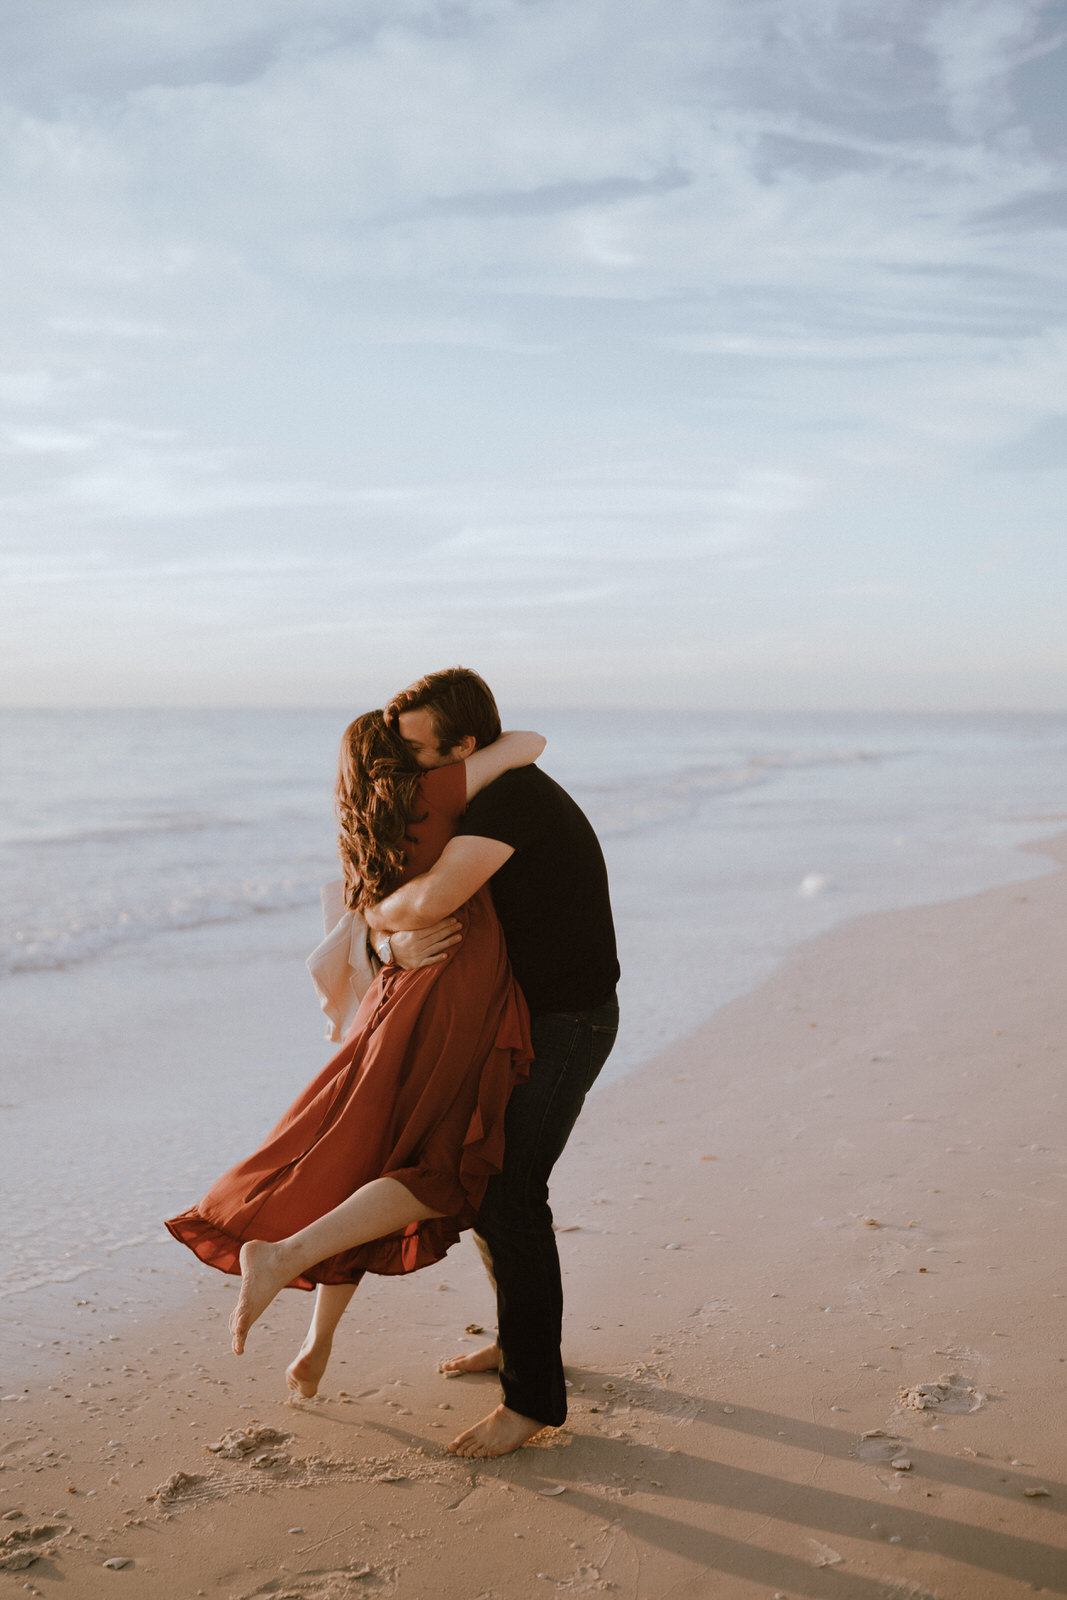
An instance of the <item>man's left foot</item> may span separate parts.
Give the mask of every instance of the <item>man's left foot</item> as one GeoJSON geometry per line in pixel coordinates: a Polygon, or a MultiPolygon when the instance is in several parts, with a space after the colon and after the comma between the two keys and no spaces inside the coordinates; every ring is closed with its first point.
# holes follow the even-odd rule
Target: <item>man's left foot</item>
{"type": "Polygon", "coordinates": [[[546,1425],[521,1415],[500,1404],[490,1414],[450,1443],[447,1448],[452,1454],[468,1459],[497,1457],[517,1450],[542,1431],[546,1425]]]}

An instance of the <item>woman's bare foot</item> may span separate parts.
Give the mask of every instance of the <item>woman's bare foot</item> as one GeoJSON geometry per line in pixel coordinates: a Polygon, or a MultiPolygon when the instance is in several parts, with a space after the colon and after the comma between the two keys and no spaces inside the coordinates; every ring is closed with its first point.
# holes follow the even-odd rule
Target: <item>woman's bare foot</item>
{"type": "Polygon", "coordinates": [[[332,1349],[332,1340],[321,1341],[317,1345],[309,1334],[296,1358],[286,1370],[287,1386],[293,1393],[310,1400],[316,1396],[327,1366],[332,1349]]]}
{"type": "Polygon", "coordinates": [[[282,1246],[262,1241],[251,1241],[241,1246],[240,1261],[242,1281],[238,1302],[229,1319],[234,1354],[243,1353],[248,1332],[277,1294],[294,1275],[282,1246]]]}
{"type": "Polygon", "coordinates": [[[515,1451],[543,1430],[544,1424],[521,1415],[501,1404],[473,1427],[460,1435],[446,1447],[450,1452],[464,1458],[491,1458],[515,1451]]]}
{"type": "Polygon", "coordinates": [[[500,1346],[495,1342],[474,1352],[442,1359],[437,1370],[442,1373],[472,1373],[497,1370],[500,1362],[500,1346]]]}

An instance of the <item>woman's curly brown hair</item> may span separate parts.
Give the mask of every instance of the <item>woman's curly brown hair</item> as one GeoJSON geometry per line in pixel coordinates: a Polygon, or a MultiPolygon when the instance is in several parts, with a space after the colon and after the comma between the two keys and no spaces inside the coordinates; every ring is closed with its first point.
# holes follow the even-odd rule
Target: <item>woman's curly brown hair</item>
{"type": "Polygon", "coordinates": [[[387,726],[379,709],[360,716],[346,728],[340,747],[335,803],[339,824],[338,851],[345,883],[345,903],[350,909],[361,910],[385,897],[398,885],[405,862],[404,836],[414,816],[417,792],[422,771],[397,733],[387,726]]]}

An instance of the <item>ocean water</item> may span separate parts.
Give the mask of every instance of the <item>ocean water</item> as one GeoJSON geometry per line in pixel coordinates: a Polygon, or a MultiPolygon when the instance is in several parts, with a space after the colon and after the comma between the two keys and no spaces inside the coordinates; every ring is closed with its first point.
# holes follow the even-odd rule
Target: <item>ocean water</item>
{"type": "MultiPolygon", "coordinates": [[[[208,1181],[258,1139],[323,1059],[322,1022],[302,959],[319,937],[318,888],[336,874],[331,788],[342,711],[1,712],[0,843],[3,885],[0,979],[7,1045],[0,1094],[0,1200],[6,1220],[0,1301],[42,1288],[112,1278],[137,1254],[156,1273],[182,1254],[161,1235],[157,1219],[195,1200],[208,1181]]],[[[950,899],[1052,869],[1047,859],[1019,848],[1067,825],[1067,716],[517,711],[505,720],[542,730],[550,740],[541,764],[579,799],[604,841],[621,944],[623,1029],[605,1078],[626,1073],[760,981],[804,938],[862,912],[950,899]]]]}
{"type": "MultiPolygon", "coordinates": [[[[781,893],[784,919],[799,880],[815,872],[803,898],[827,896],[836,913],[851,914],[872,897],[881,905],[941,898],[1037,868],[1012,856],[1017,844],[1051,830],[1067,809],[1064,787],[1067,717],[573,712],[524,713],[550,735],[542,765],[570,789],[589,814],[611,859],[617,901],[629,912],[637,877],[656,920],[687,919],[694,890],[718,900],[751,893],[752,929],[777,944],[773,921],[755,913],[781,893]]],[[[319,884],[336,874],[331,786],[342,714],[334,711],[0,712],[0,864],[4,887],[0,979],[35,970],[63,969],[178,929],[228,923],[317,902],[319,884]]]]}

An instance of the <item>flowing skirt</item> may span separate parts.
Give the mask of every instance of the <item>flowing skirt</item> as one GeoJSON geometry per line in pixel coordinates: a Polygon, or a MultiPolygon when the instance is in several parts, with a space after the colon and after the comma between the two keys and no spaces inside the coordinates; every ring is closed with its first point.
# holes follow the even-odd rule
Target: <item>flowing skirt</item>
{"type": "Polygon", "coordinates": [[[209,1264],[227,1273],[238,1273],[240,1245],[251,1239],[278,1241],[318,1219],[371,1180],[387,1176],[401,1182],[421,1203],[443,1214],[337,1254],[307,1270],[289,1287],[358,1282],[365,1271],[383,1274],[405,1273],[440,1260],[477,1216],[488,1178],[500,1170],[504,1147],[504,1116],[512,1088],[527,1076],[531,1057],[528,1010],[513,977],[488,887],[484,887],[457,913],[465,935],[443,963],[409,972],[390,966],[382,969],[362,1003],[341,1049],[300,1095],[256,1151],[218,1179],[198,1205],[167,1221],[169,1232],[209,1264]]]}

